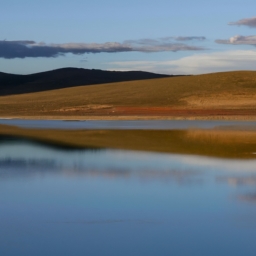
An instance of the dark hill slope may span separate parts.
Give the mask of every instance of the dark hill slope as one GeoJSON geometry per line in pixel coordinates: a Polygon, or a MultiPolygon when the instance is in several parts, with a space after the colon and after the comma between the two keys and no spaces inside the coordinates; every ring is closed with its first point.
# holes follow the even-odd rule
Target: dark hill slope
{"type": "Polygon", "coordinates": [[[55,70],[27,75],[17,75],[4,73],[0,72],[0,96],[6,95],[19,94],[51,90],[64,88],[82,85],[87,85],[109,83],[126,81],[139,80],[169,77],[168,75],[163,75],[146,72],[138,71],[121,72],[115,71],[91,70],[87,69],[71,68],[63,68],[55,70]]]}

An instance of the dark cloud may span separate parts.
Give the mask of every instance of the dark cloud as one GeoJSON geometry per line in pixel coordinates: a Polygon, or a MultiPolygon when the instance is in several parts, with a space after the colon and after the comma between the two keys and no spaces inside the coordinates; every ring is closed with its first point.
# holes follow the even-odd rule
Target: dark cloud
{"type": "Polygon", "coordinates": [[[241,45],[252,45],[256,46],[256,36],[244,36],[238,35],[233,37],[232,37],[229,39],[223,39],[225,40],[221,39],[215,40],[216,43],[220,44],[224,44],[241,45]]]}
{"type": "Polygon", "coordinates": [[[157,40],[153,39],[129,40],[122,42],[124,43],[113,42],[109,42],[100,44],[96,43],[77,43],[57,44],[53,44],[37,43],[34,41],[25,40],[23,41],[0,41],[0,58],[12,59],[13,58],[40,57],[55,57],[69,53],[77,54],[92,53],[100,53],[104,52],[107,53],[130,52],[155,52],[174,51],[172,52],[181,51],[191,51],[206,50],[201,47],[187,45],[182,43],[178,43],[172,42],[170,38],[168,39],[161,39],[157,40]]]}
{"type": "Polygon", "coordinates": [[[118,43],[91,44],[79,44],[75,43],[63,44],[52,44],[48,45],[43,43],[37,43],[33,41],[0,41],[0,57],[8,59],[16,58],[35,57],[56,57],[60,55],[63,55],[67,53],[80,54],[89,53],[112,52],[123,52],[132,51],[131,47],[118,43]]]}
{"type": "Polygon", "coordinates": [[[227,23],[230,25],[234,25],[241,26],[241,25],[251,27],[256,27],[256,17],[251,17],[253,18],[247,18],[239,20],[239,21],[227,23]]]}
{"type": "Polygon", "coordinates": [[[34,41],[0,41],[0,57],[9,59],[14,58],[36,57],[55,57],[58,55],[58,51],[55,49],[48,47],[42,46],[38,46],[34,47],[35,43],[34,41]]]}

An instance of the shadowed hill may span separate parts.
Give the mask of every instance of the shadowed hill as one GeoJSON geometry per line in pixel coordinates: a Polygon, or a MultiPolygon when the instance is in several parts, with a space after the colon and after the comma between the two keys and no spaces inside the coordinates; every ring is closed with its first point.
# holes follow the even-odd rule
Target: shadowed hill
{"type": "Polygon", "coordinates": [[[8,95],[28,93],[58,89],[76,86],[109,83],[125,81],[140,80],[157,78],[168,77],[168,75],[163,75],[146,72],[138,71],[132,71],[124,72],[112,71],[94,70],[74,68],[63,68],[59,69],[50,71],[27,75],[21,75],[9,74],[0,72],[0,95],[8,95]]]}

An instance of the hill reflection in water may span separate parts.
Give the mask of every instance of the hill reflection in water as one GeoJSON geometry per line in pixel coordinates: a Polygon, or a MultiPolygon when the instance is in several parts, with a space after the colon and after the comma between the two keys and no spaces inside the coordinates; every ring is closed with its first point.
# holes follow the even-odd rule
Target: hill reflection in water
{"type": "MultiPolygon", "coordinates": [[[[1,242],[0,255],[42,255],[64,255],[68,251],[75,255],[116,255],[117,250],[122,255],[239,255],[254,255],[256,248],[255,242],[256,230],[256,196],[256,160],[221,159],[178,154],[141,152],[120,150],[66,147],[10,137],[2,137],[0,141],[0,234],[1,242]]],[[[198,135],[193,133],[193,139],[198,135]]]]}

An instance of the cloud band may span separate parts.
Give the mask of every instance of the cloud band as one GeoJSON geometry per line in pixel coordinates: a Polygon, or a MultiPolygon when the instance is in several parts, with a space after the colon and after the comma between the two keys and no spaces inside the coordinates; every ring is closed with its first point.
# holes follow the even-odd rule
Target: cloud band
{"type": "Polygon", "coordinates": [[[194,51],[205,50],[205,48],[196,46],[192,46],[182,43],[173,42],[173,40],[184,41],[201,38],[203,37],[180,37],[180,39],[176,39],[169,37],[171,38],[159,39],[158,40],[150,39],[134,40],[124,41],[123,43],[113,42],[109,42],[100,44],[96,43],[77,43],[57,44],[53,44],[37,43],[34,41],[24,40],[26,41],[0,41],[0,58],[13,59],[13,58],[40,57],[56,57],[70,53],[76,54],[93,53],[101,53],[136,52],[166,52],[170,51],[174,52],[179,51],[194,51]]]}

